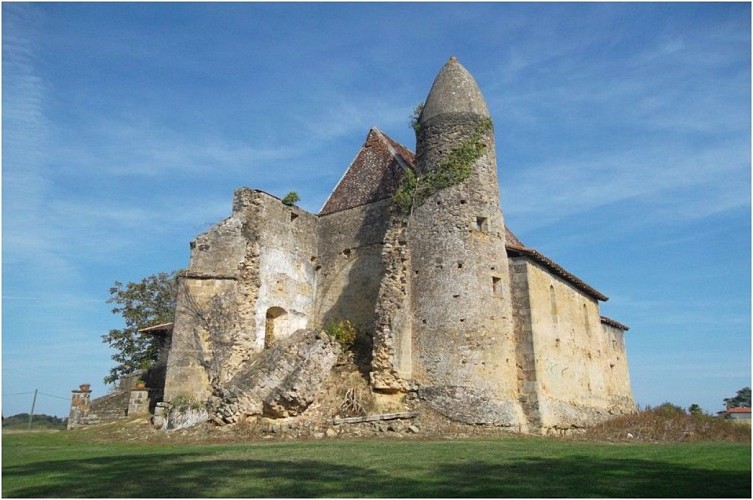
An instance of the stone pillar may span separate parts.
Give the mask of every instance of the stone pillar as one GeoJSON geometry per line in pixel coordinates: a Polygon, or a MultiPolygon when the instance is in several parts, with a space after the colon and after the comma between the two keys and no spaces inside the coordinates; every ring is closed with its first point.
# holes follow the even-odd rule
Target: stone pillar
{"type": "Polygon", "coordinates": [[[155,407],[154,416],[151,418],[151,422],[154,427],[158,429],[163,430],[167,429],[168,419],[171,407],[171,404],[166,402],[157,402],[155,407]]]}
{"type": "Polygon", "coordinates": [[[149,391],[147,388],[137,389],[139,388],[130,390],[130,396],[127,414],[128,416],[145,415],[149,413],[150,400],[149,395],[149,391]]]}
{"type": "Polygon", "coordinates": [[[82,384],[78,390],[73,390],[67,428],[69,430],[87,423],[87,418],[89,414],[91,389],[89,384],[82,384]]]}

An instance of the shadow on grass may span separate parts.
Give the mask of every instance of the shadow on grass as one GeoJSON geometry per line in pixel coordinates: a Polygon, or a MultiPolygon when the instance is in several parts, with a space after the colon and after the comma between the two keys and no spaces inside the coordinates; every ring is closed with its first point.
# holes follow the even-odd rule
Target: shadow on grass
{"type": "Polygon", "coordinates": [[[138,456],[110,456],[84,460],[69,459],[6,467],[3,471],[3,497],[380,497],[751,497],[750,471],[716,471],[686,467],[648,460],[614,459],[599,460],[587,457],[517,459],[495,463],[484,461],[461,461],[430,466],[423,465],[415,470],[397,469],[392,472],[362,464],[344,465],[315,460],[273,460],[213,458],[204,454],[173,453],[138,456]]]}

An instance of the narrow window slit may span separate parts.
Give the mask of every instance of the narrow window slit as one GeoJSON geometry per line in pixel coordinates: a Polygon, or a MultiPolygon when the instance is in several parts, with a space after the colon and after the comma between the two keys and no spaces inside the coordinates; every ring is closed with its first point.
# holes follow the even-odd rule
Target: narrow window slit
{"type": "Polygon", "coordinates": [[[501,278],[496,276],[492,276],[492,291],[494,296],[497,297],[501,297],[502,295],[502,291],[503,287],[501,278]]]}

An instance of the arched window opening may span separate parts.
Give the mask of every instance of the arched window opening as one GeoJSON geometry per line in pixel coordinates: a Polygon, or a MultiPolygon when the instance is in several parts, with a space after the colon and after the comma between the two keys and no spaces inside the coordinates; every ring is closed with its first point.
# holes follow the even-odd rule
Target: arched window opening
{"type": "Polygon", "coordinates": [[[283,330],[283,326],[287,319],[287,311],[279,307],[272,307],[267,310],[266,315],[264,347],[264,349],[268,348],[274,344],[275,340],[283,330]]]}

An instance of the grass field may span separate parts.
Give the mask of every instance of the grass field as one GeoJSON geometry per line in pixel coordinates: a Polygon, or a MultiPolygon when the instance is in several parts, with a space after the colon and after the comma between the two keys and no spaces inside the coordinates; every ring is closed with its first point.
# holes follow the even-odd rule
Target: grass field
{"type": "Polygon", "coordinates": [[[751,496],[751,446],[731,443],[625,444],[596,443],[524,437],[483,440],[432,441],[387,439],[352,441],[339,440],[289,441],[220,444],[128,442],[97,442],[81,432],[4,433],[2,445],[2,497],[747,497],[751,496]]]}

